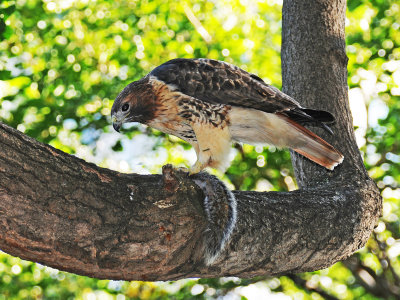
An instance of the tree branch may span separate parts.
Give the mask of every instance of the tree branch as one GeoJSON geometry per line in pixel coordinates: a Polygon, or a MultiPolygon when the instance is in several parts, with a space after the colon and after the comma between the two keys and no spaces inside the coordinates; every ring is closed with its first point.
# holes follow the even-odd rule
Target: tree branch
{"type": "Polygon", "coordinates": [[[209,222],[204,208],[205,196],[198,184],[214,178],[205,174],[192,178],[166,168],[164,175],[141,176],[134,174],[124,174],[101,168],[36,141],[5,125],[0,123],[0,248],[7,253],[63,270],[99,278],[134,280],[166,280],[193,277],[239,276],[246,277],[287,274],[321,269],[347,257],[365,244],[380,214],[381,200],[378,189],[367,175],[355,142],[350,114],[348,109],[344,46],[344,23],[345,1],[319,0],[307,8],[308,2],[287,0],[284,4],[283,25],[283,59],[284,89],[305,105],[329,110],[338,117],[335,138],[324,136],[345,154],[344,163],[332,172],[323,169],[302,158],[295,156],[294,165],[301,190],[290,192],[274,192],[266,193],[233,191],[237,204],[237,222],[229,242],[221,254],[211,266],[206,266],[204,260],[209,222]]]}

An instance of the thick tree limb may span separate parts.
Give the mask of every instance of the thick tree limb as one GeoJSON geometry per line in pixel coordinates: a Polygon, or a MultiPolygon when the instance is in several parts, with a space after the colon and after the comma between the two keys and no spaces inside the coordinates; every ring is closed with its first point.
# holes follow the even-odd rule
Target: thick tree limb
{"type": "MultiPolygon", "coordinates": [[[[347,257],[365,244],[380,214],[381,200],[378,190],[365,171],[355,141],[347,102],[346,59],[344,48],[344,24],[345,2],[325,0],[310,2],[285,0],[283,19],[283,70],[285,91],[309,106],[329,110],[338,117],[335,138],[324,136],[346,155],[344,163],[331,172],[319,167],[300,157],[294,156],[294,164],[301,189],[293,192],[276,192],[264,193],[236,191],[238,219],[231,240],[222,254],[210,268],[204,265],[204,233],[208,223],[203,206],[205,196],[199,186],[190,178],[166,168],[163,175],[141,176],[133,174],[123,174],[101,168],[38,142],[0,123],[0,249],[13,255],[71,272],[100,278],[134,280],[164,280],[191,277],[214,277],[231,275],[243,277],[301,272],[321,269],[347,257]]],[[[214,181],[213,177],[202,175],[197,180],[214,181]]]]}

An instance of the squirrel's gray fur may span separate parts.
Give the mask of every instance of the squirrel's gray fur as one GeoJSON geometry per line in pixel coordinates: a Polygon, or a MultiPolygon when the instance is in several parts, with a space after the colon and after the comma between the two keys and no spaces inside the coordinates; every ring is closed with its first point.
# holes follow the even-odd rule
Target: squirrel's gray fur
{"type": "Polygon", "coordinates": [[[205,173],[200,173],[195,175],[193,179],[196,184],[202,189],[205,196],[204,201],[204,207],[208,223],[204,238],[205,238],[205,261],[207,265],[213,264],[229,242],[231,236],[236,224],[237,217],[236,200],[232,192],[227,188],[225,184],[216,177],[205,173]]]}

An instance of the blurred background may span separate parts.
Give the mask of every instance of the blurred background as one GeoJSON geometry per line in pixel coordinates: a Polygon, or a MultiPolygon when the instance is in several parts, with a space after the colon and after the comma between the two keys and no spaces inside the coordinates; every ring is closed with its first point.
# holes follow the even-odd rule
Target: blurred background
{"type": "MultiPolygon", "coordinates": [[[[161,172],[161,166],[167,163],[189,167],[195,160],[195,154],[189,145],[176,138],[134,123],[125,127],[123,135],[115,132],[110,125],[109,113],[113,100],[126,84],[142,77],[159,64],[176,57],[205,57],[227,61],[259,75],[268,83],[281,87],[280,53],[282,0],[252,0],[176,1],[36,0],[0,1],[0,121],[5,123],[38,140],[101,166],[124,172],[145,174],[161,172]]],[[[99,280],[67,273],[16,258],[0,252],[0,299],[190,299],[400,299],[400,154],[400,6],[398,0],[349,0],[346,20],[349,94],[358,144],[370,175],[377,183],[384,199],[383,215],[368,244],[349,259],[322,271],[272,278],[256,278],[249,280],[234,278],[202,279],[187,279],[174,282],[131,282],[99,280]]],[[[265,191],[284,191],[296,189],[289,153],[272,147],[263,148],[245,145],[236,147],[232,154],[233,162],[227,173],[218,175],[233,189],[265,191]]]]}

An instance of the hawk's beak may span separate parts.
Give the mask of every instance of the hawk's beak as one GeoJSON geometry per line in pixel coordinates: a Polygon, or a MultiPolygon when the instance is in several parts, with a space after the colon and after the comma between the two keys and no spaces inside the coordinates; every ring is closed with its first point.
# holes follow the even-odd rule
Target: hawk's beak
{"type": "Polygon", "coordinates": [[[113,128],[118,132],[120,132],[121,124],[122,123],[113,122],[113,128]]]}
{"type": "Polygon", "coordinates": [[[122,125],[122,122],[118,120],[116,116],[113,113],[112,118],[113,128],[118,132],[120,132],[120,129],[122,125]]]}

